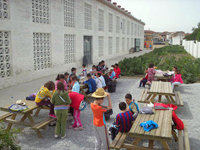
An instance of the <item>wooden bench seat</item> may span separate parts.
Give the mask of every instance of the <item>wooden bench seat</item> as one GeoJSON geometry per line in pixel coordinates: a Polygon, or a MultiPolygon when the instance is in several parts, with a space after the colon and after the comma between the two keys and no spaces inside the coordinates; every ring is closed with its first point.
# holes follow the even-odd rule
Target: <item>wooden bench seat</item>
{"type": "Polygon", "coordinates": [[[180,92],[176,91],[174,92],[175,96],[175,100],[177,104],[177,106],[179,106],[183,107],[184,106],[181,95],[180,96],[180,92]]]}
{"type": "Polygon", "coordinates": [[[13,113],[7,113],[5,114],[0,116],[0,121],[3,121],[7,118],[13,115],[11,114],[13,113]]]}
{"type": "Polygon", "coordinates": [[[119,132],[113,141],[110,146],[111,149],[120,149],[124,143],[125,140],[128,134],[128,132],[125,133],[119,132]]]}
{"type": "Polygon", "coordinates": [[[190,150],[190,146],[188,132],[186,121],[183,121],[184,125],[184,130],[178,130],[178,138],[179,150],[190,150]]]}
{"type": "Polygon", "coordinates": [[[147,98],[147,95],[148,89],[142,89],[142,92],[138,101],[138,102],[142,103],[146,103],[147,101],[146,102],[147,98]]]}
{"type": "Polygon", "coordinates": [[[39,138],[42,138],[42,136],[39,130],[40,129],[44,129],[47,127],[45,126],[52,122],[56,120],[56,118],[47,118],[47,119],[43,121],[38,123],[39,124],[36,124],[31,128],[35,130],[39,138]]]}

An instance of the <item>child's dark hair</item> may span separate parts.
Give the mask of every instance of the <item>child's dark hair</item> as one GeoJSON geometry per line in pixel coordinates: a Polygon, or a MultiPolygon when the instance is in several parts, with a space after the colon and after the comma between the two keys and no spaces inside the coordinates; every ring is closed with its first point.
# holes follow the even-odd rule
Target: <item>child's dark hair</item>
{"type": "Polygon", "coordinates": [[[71,67],[71,72],[73,72],[77,69],[73,67],[72,69],[71,67]]]}
{"type": "Polygon", "coordinates": [[[101,100],[105,98],[103,97],[101,98],[95,98],[95,100],[101,100]]]}
{"type": "Polygon", "coordinates": [[[178,69],[175,65],[173,68],[175,68],[177,70],[178,69]]]}
{"type": "Polygon", "coordinates": [[[96,68],[96,66],[94,65],[91,67],[96,68]]]}
{"type": "Polygon", "coordinates": [[[116,66],[112,65],[110,66],[114,68],[116,66]]]}
{"type": "Polygon", "coordinates": [[[152,62],[150,65],[149,63],[149,68],[153,68],[154,66],[154,64],[152,62]]]}
{"type": "Polygon", "coordinates": [[[99,65],[103,64],[101,63],[103,62],[99,62],[99,65]]]}
{"type": "Polygon", "coordinates": [[[78,80],[78,79],[76,75],[72,76],[72,81],[76,80],[77,82],[78,80]]]}
{"type": "Polygon", "coordinates": [[[65,79],[65,76],[62,74],[58,74],[56,78],[56,80],[65,79]]]}
{"type": "Polygon", "coordinates": [[[118,63],[116,63],[115,64],[118,68],[118,63]]]}
{"type": "Polygon", "coordinates": [[[48,81],[48,82],[44,84],[44,87],[48,88],[49,91],[50,89],[50,91],[55,89],[55,85],[53,81],[48,81]]]}
{"type": "Polygon", "coordinates": [[[101,74],[102,73],[97,73],[100,78],[101,74]]]}
{"type": "Polygon", "coordinates": [[[132,95],[129,93],[128,92],[125,96],[125,98],[133,100],[132,99],[132,95]]]}
{"type": "Polygon", "coordinates": [[[123,111],[124,109],[125,111],[127,106],[125,102],[120,102],[119,105],[119,109],[123,111]]]}
{"type": "Polygon", "coordinates": [[[105,61],[103,60],[100,62],[105,63],[105,61]]]}
{"type": "Polygon", "coordinates": [[[64,92],[64,84],[62,82],[58,82],[57,87],[58,93],[60,96],[60,91],[64,92]]]}
{"type": "Polygon", "coordinates": [[[70,73],[66,72],[65,71],[64,76],[68,76],[69,74],[70,73]]]}
{"type": "Polygon", "coordinates": [[[86,64],[82,64],[83,67],[86,67],[86,64]]]}
{"type": "Polygon", "coordinates": [[[89,73],[88,72],[87,77],[91,77],[91,74],[89,73]]]}

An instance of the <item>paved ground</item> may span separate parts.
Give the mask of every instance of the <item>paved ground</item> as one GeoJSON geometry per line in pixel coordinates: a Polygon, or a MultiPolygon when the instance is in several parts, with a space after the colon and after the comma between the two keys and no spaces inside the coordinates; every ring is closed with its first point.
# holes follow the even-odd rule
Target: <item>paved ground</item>
{"type": "MultiPolygon", "coordinates": [[[[81,114],[81,120],[84,127],[84,131],[74,131],[67,128],[67,135],[66,139],[60,139],[56,140],[53,138],[54,134],[54,127],[47,127],[47,129],[42,131],[43,139],[39,139],[33,130],[28,127],[25,128],[23,132],[17,137],[23,150],[47,150],[45,149],[52,150],[58,149],[61,150],[93,150],[95,140],[92,127],[92,111],[89,105],[81,114]]],[[[198,150],[200,146],[199,126],[200,118],[199,111],[200,105],[198,101],[198,94],[200,90],[200,84],[183,85],[176,89],[180,92],[184,102],[184,107],[178,109],[177,113],[180,118],[187,121],[191,146],[191,150],[198,150]]],[[[112,101],[114,114],[112,115],[110,120],[107,123],[108,128],[113,121],[116,115],[119,111],[118,106],[119,102],[124,101],[124,97],[126,93],[131,93],[137,101],[142,90],[137,88],[139,83],[139,79],[119,79],[117,83],[116,93],[111,93],[111,99],[112,101]]],[[[49,80],[54,80],[55,76],[50,77],[41,79],[9,88],[0,91],[1,99],[1,106],[5,104],[9,103],[9,97],[13,96],[17,99],[25,97],[28,93],[32,93],[38,90],[43,82],[49,80]]],[[[42,110],[38,117],[34,118],[37,122],[47,117],[48,111],[42,110]]],[[[173,141],[168,143],[172,150],[178,150],[178,144],[173,141]]],[[[114,63],[123,58],[121,57],[106,61],[109,66],[114,63]]],[[[162,148],[159,142],[153,143],[158,148],[162,148]]],[[[140,144],[141,145],[147,146],[147,141],[141,141],[140,144]]],[[[105,99],[104,103],[107,104],[107,99],[105,99]]],[[[132,141],[129,138],[127,142],[132,141]]],[[[131,57],[134,55],[126,55],[131,57]]],[[[143,53],[136,53],[137,55],[143,53]]],[[[70,123],[68,121],[68,126],[70,123]]],[[[18,125],[14,127],[19,127],[18,125]]]]}
{"type": "MultiPolygon", "coordinates": [[[[39,79],[29,82],[18,85],[4,89],[0,90],[0,106],[3,106],[8,104],[12,102],[11,99],[12,95],[14,98],[14,100],[24,99],[24,98],[32,93],[37,93],[41,86],[48,81],[53,80],[51,81],[55,81],[55,79],[57,75],[51,75],[53,76],[49,76],[39,79]]],[[[150,50],[147,50],[143,51],[130,54],[123,55],[112,59],[106,60],[105,61],[108,67],[109,67],[114,64],[125,58],[137,56],[142,55],[145,53],[150,52],[150,50]]],[[[82,68],[77,68],[77,74],[82,72],[82,68]]],[[[63,73],[67,71],[68,72],[70,73],[70,69],[72,68],[67,68],[67,70],[63,70],[63,73]]],[[[87,66],[88,70],[93,66],[91,65],[87,66]]],[[[4,113],[0,111],[0,115],[4,113]]],[[[99,61],[101,61],[100,59],[99,61]]],[[[97,65],[96,63],[95,65],[97,65]]]]}

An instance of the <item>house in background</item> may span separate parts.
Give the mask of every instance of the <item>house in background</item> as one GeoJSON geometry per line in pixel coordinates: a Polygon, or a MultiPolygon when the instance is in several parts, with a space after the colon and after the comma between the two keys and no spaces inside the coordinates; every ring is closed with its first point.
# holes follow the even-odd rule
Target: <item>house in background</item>
{"type": "Polygon", "coordinates": [[[182,45],[182,41],[185,36],[185,32],[181,31],[179,31],[175,32],[173,35],[172,33],[171,39],[171,43],[169,44],[176,45],[182,45]]]}

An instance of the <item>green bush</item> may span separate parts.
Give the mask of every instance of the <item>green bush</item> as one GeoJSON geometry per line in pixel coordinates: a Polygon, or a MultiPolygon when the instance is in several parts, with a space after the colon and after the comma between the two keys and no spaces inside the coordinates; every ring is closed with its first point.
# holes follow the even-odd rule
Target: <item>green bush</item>
{"type": "Polygon", "coordinates": [[[12,150],[20,150],[21,148],[18,144],[17,146],[16,137],[17,133],[20,133],[20,130],[18,129],[13,128],[9,131],[7,131],[4,123],[2,122],[0,122],[0,149],[8,148],[12,150]]]}
{"type": "Polygon", "coordinates": [[[180,71],[182,75],[182,77],[185,83],[193,83],[197,81],[197,78],[200,73],[200,59],[196,59],[186,52],[182,46],[166,46],[164,47],[155,49],[154,51],[150,52],[138,57],[129,58],[125,58],[125,59],[119,62],[119,66],[121,69],[121,74],[124,75],[129,76],[133,76],[136,74],[144,74],[144,70],[149,67],[147,66],[151,63],[155,64],[156,65],[158,69],[166,71],[167,70],[172,70],[173,66],[177,66],[180,71]]]}

